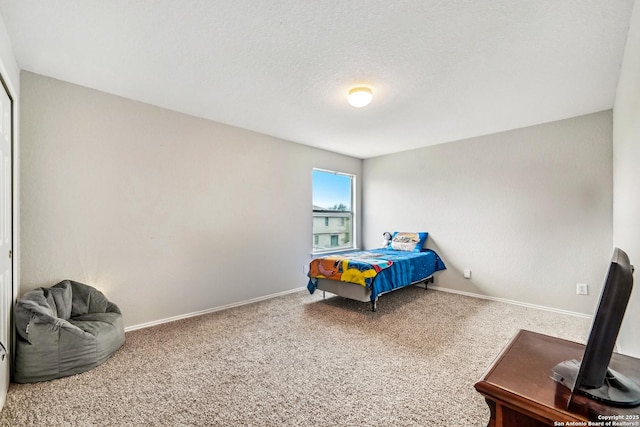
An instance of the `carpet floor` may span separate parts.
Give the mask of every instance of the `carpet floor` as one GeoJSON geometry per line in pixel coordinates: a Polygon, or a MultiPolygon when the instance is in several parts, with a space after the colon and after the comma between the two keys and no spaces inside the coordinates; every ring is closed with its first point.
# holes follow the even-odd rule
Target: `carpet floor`
{"type": "Polygon", "coordinates": [[[248,305],[126,333],[126,344],[101,366],[82,374],[43,383],[10,385],[4,409],[0,413],[0,426],[444,426],[486,426],[489,416],[488,406],[472,386],[520,328],[584,343],[590,323],[587,319],[416,287],[408,287],[380,297],[377,312],[370,312],[370,304],[334,297],[323,299],[321,293],[298,292],[248,305]]]}

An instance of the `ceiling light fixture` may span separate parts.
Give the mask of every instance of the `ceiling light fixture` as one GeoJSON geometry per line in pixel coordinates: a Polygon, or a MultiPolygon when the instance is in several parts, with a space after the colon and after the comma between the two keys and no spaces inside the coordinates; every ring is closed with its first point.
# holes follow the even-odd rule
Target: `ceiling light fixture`
{"type": "Polygon", "coordinates": [[[367,105],[371,102],[372,98],[372,90],[367,87],[357,87],[349,90],[348,100],[349,104],[354,107],[359,108],[363,107],[367,105]]]}

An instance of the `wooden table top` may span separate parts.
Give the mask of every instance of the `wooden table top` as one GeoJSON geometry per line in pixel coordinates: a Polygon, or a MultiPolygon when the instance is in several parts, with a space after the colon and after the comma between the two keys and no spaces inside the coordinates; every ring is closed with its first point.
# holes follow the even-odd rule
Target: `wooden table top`
{"type": "MultiPolygon", "coordinates": [[[[521,330],[497,358],[480,381],[474,386],[478,391],[486,396],[535,413],[550,420],[567,421],[600,421],[605,416],[623,416],[619,420],[627,419],[632,420],[640,413],[640,407],[630,408],[620,408],[608,406],[582,395],[576,394],[571,398],[570,390],[551,378],[553,367],[560,362],[571,359],[581,360],[585,345],[524,330],[521,330]]],[[[611,368],[640,383],[640,359],[614,353],[610,364],[611,368]]],[[[636,419],[636,425],[640,426],[640,420],[636,419]]]]}

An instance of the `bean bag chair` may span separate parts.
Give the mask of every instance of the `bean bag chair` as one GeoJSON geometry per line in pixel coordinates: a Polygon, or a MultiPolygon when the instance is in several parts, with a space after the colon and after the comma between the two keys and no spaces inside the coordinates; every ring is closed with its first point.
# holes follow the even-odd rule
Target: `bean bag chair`
{"type": "Polygon", "coordinates": [[[122,315],[117,305],[111,302],[98,290],[90,286],[69,280],[65,280],[50,288],[38,288],[25,293],[17,303],[15,309],[15,322],[17,335],[15,351],[14,380],[19,383],[38,382],[72,375],[87,371],[102,363],[124,344],[124,327],[122,315]]]}

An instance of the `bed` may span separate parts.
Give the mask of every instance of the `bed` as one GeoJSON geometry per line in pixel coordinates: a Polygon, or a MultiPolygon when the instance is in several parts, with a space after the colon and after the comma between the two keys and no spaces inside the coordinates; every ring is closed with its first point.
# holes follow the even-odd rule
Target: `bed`
{"type": "MultiPolygon", "coordinates": [[[[308,275],[309,279],[307,288],[312,295],[317,290],[330,292],[343,297],[365,302],[371,302],[372,311],[376,311],[378,297],[383,294],[400,288],[419,283],[433,283],[433,277],[435,272],[446,269],[443,260],[432,250],[423,248],[422,244],[416,242],[417,250],[397,249],[402,247],[390,244],[383,248],[366,251],[358,251],[341,254],[334,254],[316,258],[310,262],[308,275]]],[[[394,238],[399,234],[395,233],[394,238]]]]}

